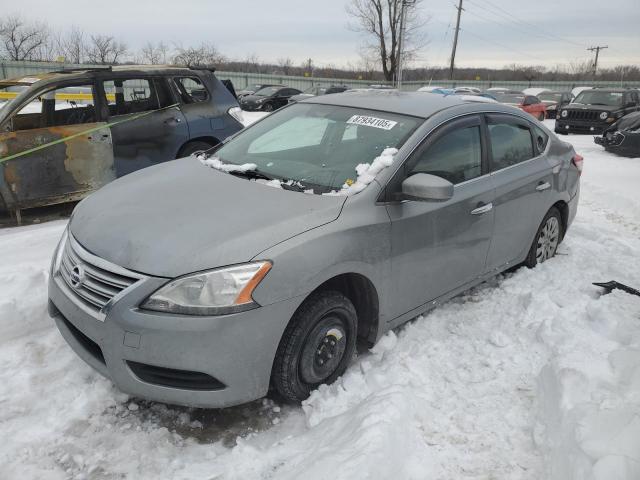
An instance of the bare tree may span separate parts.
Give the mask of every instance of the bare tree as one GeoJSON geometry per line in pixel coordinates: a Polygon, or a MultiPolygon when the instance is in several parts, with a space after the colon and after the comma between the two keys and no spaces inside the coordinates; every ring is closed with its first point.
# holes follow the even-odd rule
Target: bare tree
{"type": "Polygon", "coordinates": [[[184,65],[188,67],[202,65],[212,65],[224,62],[225,58],[217,49],[213,44],[208,43],[204,43],[197,47],[189,47],[185,48],[179,44],[175,46],[176,53],[173,59],[173,63],[179,65],[184,65]]]}
{"type": "Polygon", "coordinates": [[[289,75],[292,69],[293,65],[293,61],[288,57],[284,58],[279,58],[277,61],[278,66],[281,70],[284,75],[289,75]]]}
{"type": "Polygon", "coordinates": [[[72,63],[79,64],[83,62],[87,51],[87,45],[84,31],[76,26],[72,26],[70,30],[66,33],[57,35],[55,41],[55,47],[58,55],[64,57],[65,61],[72,63]]]}
{"type": "Polygon", "coordinates": [[[141,51],[142,57],[142,63],[148,63],[154,65],[162,64],[166,64],[167,60],[168,46],[161,41],[157,45],[149,42],[143,47],[141,51]]]}
{"type": "Polygon", "coordinates": [[[12,15],[0,23],[0,39],[3,55],[12,60],[42,60],[46,59],[50,51],[49,38],[49,33],[45,24],[37,22],[28,22],[18,15],[12,15]]]}
{"type": "Polygon", "coordinates": [[[115,40],[113,36],[99,35],[91,35],[91,44],[87,52],[87,57],[90,63],[101,64],[115,64],[127,53],[127,47],[125,43],[115,40]]]}
{"type": "MultiPolygon", "coordinates": [[[[398,66],[398,58],[400,54],[400,29],[402,5],[403,0],[351,0],[346,9],[348,14],[353,18],[354,23],[349,25],[353,30],[366,34],[369,38],[365,46],[369,50],[375,53],[380,62],[386,80],[391,81],[395,78],[398,66]]],[[[418,13],[421,0],[416,0],[414,5],[405,7],[405,32],[403,50],[403,61],[408,61],[415,57],[418,50],[426,44],[426,37],[422,29],[426,23],[418,13]]]]}

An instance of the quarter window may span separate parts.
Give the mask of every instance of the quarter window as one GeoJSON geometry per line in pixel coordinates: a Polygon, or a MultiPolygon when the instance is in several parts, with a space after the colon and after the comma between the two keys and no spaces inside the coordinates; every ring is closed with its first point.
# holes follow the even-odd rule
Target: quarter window
{"type": "Polygon", "coordinates": [[[531,133],[529,128],[521,124],[513,123],[503,123],[497,122],[488,124],[489,136],[491,141],[492,153],[492,166],[494,171],[508,167],[530,159],[535,156],[533,146],[531,133]]]}
{"type": "Polygon", "coordinates": [[[209,97],[208,93],[201,80],[196,77],[183,77],[174,79],[183,103],[196,103],[206,101],[209,97]]]}
{"type": "Polygon", "coordinates": [[[418,173],[425,173],[438,176],[456,184],[481,176],[481,153],[480,126],[471,126],[473,127],[462,128],[448,132],[438,139],[420,155],[416,164],[409,172],[408,176],[418,173]]]}

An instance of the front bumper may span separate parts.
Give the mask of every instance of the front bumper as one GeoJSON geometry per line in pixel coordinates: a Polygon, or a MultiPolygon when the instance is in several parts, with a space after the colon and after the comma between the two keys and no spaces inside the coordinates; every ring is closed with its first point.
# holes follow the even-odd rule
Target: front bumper
{"type": "Polygon", "coordinates": [[[98,320],[77,305],[68,287],[56,272],[49,281],[49,311],[62,335],[76,353],[91,366],[108,378],[122,391],[133,396],[167,403],[201,407],[224,407],[244,403],[264,396],[268,391],[273,361],[282,333],[301,300],[295,298],[240,313],[222,316],[198,317],[166,314],[141,310],[137,305],[164,283],[167,279],[148,277],[137,283],[105,311],[104,321],[98,320]]]}
{"type": "Polygon", "coordinates": [[[602,134],[604,130],[610,126],[610,124],[604,123],[598,123],[586,121],[556,119],[555,128],[555,133],[565,133],[588,134],[602,134]]]}

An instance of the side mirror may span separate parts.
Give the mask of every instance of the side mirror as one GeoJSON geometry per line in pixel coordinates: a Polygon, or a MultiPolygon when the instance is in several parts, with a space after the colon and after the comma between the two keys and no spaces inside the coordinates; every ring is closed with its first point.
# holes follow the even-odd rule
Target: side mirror
{"type": "Polygon", "coordinates": [[[423,173],[418,173],[409,177],[402,182],[402,196],[404,199],[420,201],[444,201],[450,199],[453,195],[454,191],[454,187],[452,183],[440,177],[434,175],[423,173]]]}

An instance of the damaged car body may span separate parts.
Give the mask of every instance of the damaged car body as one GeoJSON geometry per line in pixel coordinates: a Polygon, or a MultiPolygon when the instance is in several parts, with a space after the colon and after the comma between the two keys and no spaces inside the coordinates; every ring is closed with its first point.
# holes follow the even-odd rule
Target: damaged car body
{"type": "Polygon", "coordinates": [[[635,157],[640,157],[640,112],[635,112],[623,117],[604,131],[602,137],[594,137],[594,142],[602,146],[608,151],[622,156],[635,157]]]}
{"type": "Polygon", "coordinates": [[[0,111],[0,206],[17,214],[23,209],[80,200],[88,194],[115,179],[139,169],[210,148],[241,129],[241,112],[235,99],[215,76],[212,70],[171,67],[136,67],[126,66],[52,72],[17,79],[0,81],[0,100],[5,100],[0,111]]]}

